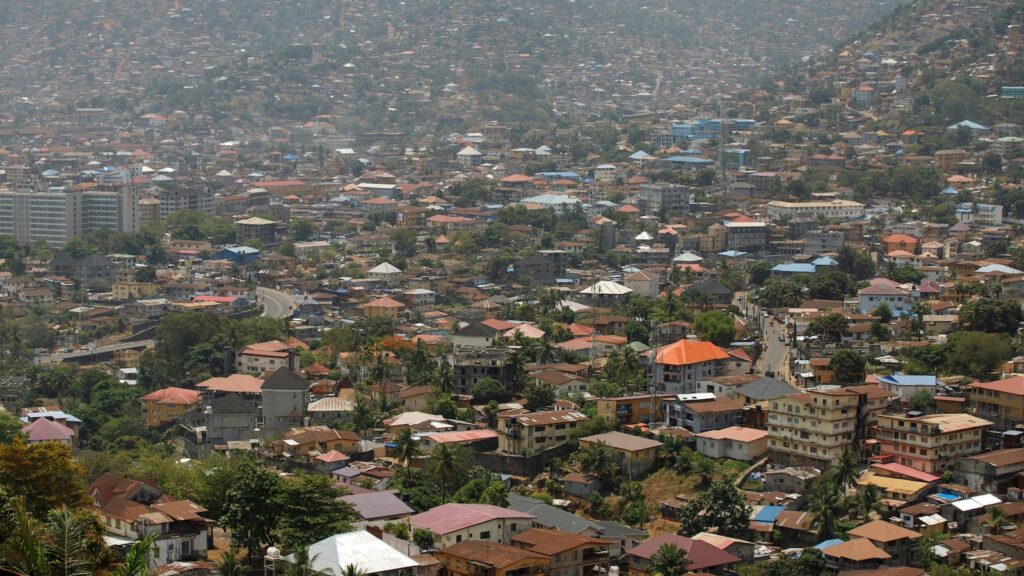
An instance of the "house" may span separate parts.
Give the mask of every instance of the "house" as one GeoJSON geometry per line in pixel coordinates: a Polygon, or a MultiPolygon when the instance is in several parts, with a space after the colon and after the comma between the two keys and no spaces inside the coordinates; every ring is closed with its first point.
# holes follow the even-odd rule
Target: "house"
{"type": "Polygon", "coordinates": [[[663,444],[658,441],[620,432],[615,431],[579,438],[580,449],[584,449],[593,444],[606,444],[618,457],[622,473],[630,477],[636,477],[644,473],[654,464],[658,448],[663,444]]]}
{"type": "Polygon", "coordinates": [[[573,431],[583,422],[587,421],[588,417],[579,412],[567,410],[540,412],[531,412],[519,410],[498,413],[498,451],[513,454],[535,454],[563,445],[571,439],[573,431]]]}
{"type": "Polygon", "coordinates": [[[549,557],[522,549],[501,544],[488,543],[479,541],[465,541],[445,548],[433,554],[444,567],[445,574],[452,576],[476,576],[483,574],[490,576],[521,576],[549,574],[551,561],[549,557]]]}
{"type": "Polygon", "coordinates": [[[248,246],[234,246],[224,248],[214,253],[213,258],[217,260],[224,260],[242,266],[255,262],[260,258],[261,252],[259,249],[248,246]]]}
{"type": "Polygon", "coordinates": [[[724,375],[729,355],[723,350],[711,342],[684,339],[658,349],[655,361],[655,384],[658,391],[676,394],[693,392],[696,381],[702,378],[724,375]]]}
{"type": "Polygon", "coordinates": [[[383,421],[384,426],[388,429],[389,433],[394,434],[404,428],[410,428],[416,431],[451,431],[454,427],[446,422],[447,419],[444,416],[415,411],[408,411],[383,421]]]}
{"type": "Polygon", "coordinates": [[[828,574],[834,575],[844,571],[859,570],[870,570],[875,569],[891,559],[890,555],[866,538],[854,538],[854,539],[829,546],[822,550],[826,564],[826,570],[828,574]]]}
{"type": "Polygon", "coordinates": [[[139,398],[147,427],[158,427],[176,421],[200,402],[201,394],[198,390],[193,390],[175,387],[170,387],[157,390],[139,398]]]}
{"type": "Polygon", "coordinates": [[[385,523],[406,518],[413,514],[414,510],[399,498],[394,491],[381,491],[346,495],[339,498],[354,508],[360,519],[359,524],[366,525],[383,526],[385,523]]]}
{"type": "Polygon", "coordinates": [[[877,383],[882,389],[898,395],[903,402],[909,402],[916,393],[923,391],[933,395],[937,384],[937,379],[935,376],[923,375],[909,375],[897,373],[895,374],[876,377],[877,383]]]}
{"type": "Polygon", "coordinates": [[[388,262],[384,262],[370,269],[367,274],[369,278],[382,282],[390,287],[398,286],[401,282],[403,273],[401,269],[398,268],[388,262]]]}
{"type": "Polygon", "coordinates": [[[61,410],[47,410],[44,408],[31,408],[22,410],[23,415],[20,419],[21,423],[29,424],[42,419],[49,420],[60,424],[72,430],[77,435],[79,431],[82,421],[78,418],[61,410]]]}
{"type": "Polygon", "coordinates": [[[918,548],[917,541],[922,537],[920,533],[908,529],[886,520],[876,519],[846,531],[850,537],[865,538],[884,551],[889,555],[894,563],[902,565],[912,565],[918,563],[918,548]]]}
{"type": "Polygon", "coordinates": [[[472,347],[485,348],[494,345],[495,339],[501,337],[501,331],[482,322],[474,321],[458,329],[453,335],[453,343],[456,348],[463,347],[472,347]]]}
{"type": "Polygon", "coordinates": [[[697,433],[696,449],[699,453],[715,459],[728,458],[736,460],[752,462],[758,459],[767,452],[767,431],[737,426],[697,433]]]}
{"type": "Polygon", "coordinates": [[[39,418],[21,427],[20,434],[24,437],[27,444],[33,444],[43,442],[57,442],[72,448],[76,442],[76,431],[59,422],[43,418],[39,418]]]}
{"type": "Polygon", "coordinates": [[[569,397],[573,394],[585,394],[588,383],[586,379],[580,378],[554,369],[532,372],[528,377],[534,384],[545,384],[551,386],[557,398],[565,398],[569,397]]]}
{"type": "Polygon", "coordinates": [[[279,456],[294,457],[309,455],[314,456],[332,451],[348,454],[358,451],[360,447],[360,438],[358,434],[347,430],[340,430],[324,426],[307,426],[299,428],[295,428],[285,433],[278,439],[271,443],[274,453],[279,456]]]}
{"type": "Polygon", "coordinates": [[[660,283],[660,279],[657,275],[641,270],[635,272],[624,277],[623,284],[637,294],[644,297],[655,298],[659,295],[660,291],[659,287],[660,283]]]}
{"type": "Polygon", "coordinates": [[[891,280],[880,278],[870,280],[868,286],[858,290],[858,312],[862,314],[869,314],[882,304],[886,304],[894,316],[898,317],[910,313],[913,302],[910,292],[891,280]]]}
{"type": "Polygon", "coordinates": [[[881,475],[873,471],[866,471],[857,480],[858,490],[870,485],[876,487],[883,498],[901,502],[914,502],[920,500],[932,487],[931,483],[917,481],[881,475]]]}
{"type": "Polygon", "coordinates": [[[447,503],[408,518],[411,527],[424,529],[434,535],[436,547],[444,549],[466,541],[488,542],[508,546],[512,537],[530,529],[533,515],[485,504],[447,503]]]}
{"type": "Polygon", "coordinates": [[[689,571],[696,573],[719,575],[729,573],[739,564],[740,558],[707,542],[672,534],[663,534],[652,538],[635,547],[628,552],[628,576],[652,576],[650,569],[651,558],[663,544],[672,544],[684,552],[689,562],[686,567],[689,571]]]}
{"type": "Polygon", "coordinates": [[[790,494],[806,494],[812,486],[821,473],[820,469],[809,467],[787,467],[767,470],[765,474],[765,491],[775,491],[790,494]]]}
{"type": "Polygon", "coordinates": [[[606,572],[611,562],[608,550],[613,541],[548,529],[532,528],[512,538],[512,546],[547,557],[550,561],[549,574],[588,574],[606,572]]]}
{"type": "Polygon", "coordinates": [[[316,573],[342,575],[348,566],[353,566],[367,576],[412,576],[418,573],[419,563],[365,530],[359,530],[326,537],[308,547],[309,568],[316,573]]]}
{"type": "Polygon", "coordinates": [[[593,493],[600,490],[601,484],[597,476],[590,474],[578,472],[571,472],[560,479],[566,492],[577,497],[586,499],[593,493]]]}
{"type": "Polygon", "coordinates": [[[205,559],[207,550],[212,542],[211,521],[201,515],[207,511],[191,501],[174,499],[166,495],[154,484],[133,480],[108,472],[103,474],[86,488],[86,495],[91,501],[92,510],[102,518],[107,534],[116,541],[129,543],[150,534],[155,537],[153,555],[150,561],[150,567],[163,566],[174,562],[205,559]]]}
{"type": "Polygon", "coordinates": [[[607,398],[597,398],[597,416],[614,421],[617,425],[623,425],[643,423],[650,423],[652,419],[652,414],[661,414],[660,405],[665,401],[676,397],[672,394],[642,394],[636,395],[607,398]]]}
{"type": "Polygon", "coordinates": [[[958,459],[956,463],[957,478],[966,486],[972,489],[1001,494],[1006,492],[1007,487],[1018,487],[1018,480],[1020,473],[1024,471],[1024,448],[1012,448],[993,451],[958,459]]]}
{"type": "Polygon", "coordinates": [[[428,384],[423,386],[413,386],[407,387],[399,391],[396,398],[403,408],[408,411],[422,411],[426,409],[430,395],[433,391],[433,387],[428,384]]]}
{"type": "Polygon", "coordinates": [[[309,397],[309,382],[304,379],[287,367],[280,367],[263,382],[261,389],[261,428],[264,434],[281,433],[295,426],[300,426],[304,423],[309,397]]]}
{"type": "MultiPolygon", "coordinates": [[[[688,299],[691,295],[696,294],[703,298],[707,298],[712,304],[726,306],[732,303],[733,291],[716,280],[712,278],[708,278],[687,287],[684,293],[684,299],[688,299]]],[[[697,303],[701,300],[695,300],[697,303]]]]}
{"type": "Polygon", "coordinates": [[[467,446],[476,451],[489,451],[497,449],[499,435],[495,430],[487,429],[469,429],[471,430],[440,432],[426,432],[415,435],[420,441],[424,452],[428,453],[441,444],[467,446]]]}
{"type": "Polygon", "coordinates": [[[703,393],[699,394],[680,394],[673,400],[664,402],[665,422],[668,426],[682,427],[695,433],[731,427],[739,424],[743,414],[743,405],[740,401],[727,397],[716,397],[712,394],[703,393]]]}
{"type": "Polygon", "coordinates": [[[890,455],[900,464],[931,474],[941,475],[943,471],[953,466],[959,458],[982,452],[985,433],[993,422],[965,413],[925,415],[912,411],[905,414],[879,414],[874,436],[878,441],[882,455],[890,455]]]}
{"type": "Polygon", "coordinates": [[[384,319],[394,322],[398,320],[401,315],[406,309],[406,305],[390,297],[385,296],[371,301],[362,306],[363,315],[368,319],[384,319]]]}
{"type": "Polygon", "coordinates": [[[293,342],[284,342],[276,340],[251,344],[244,347],[235,355],[235,369],[239,372],[256,375],[286,367],[294,370],[298,370],[298,356],[295,348],[307,348],[304,344],[293,342]]]}
{"type": "Polygon", "coordinates": [[[992,382],[974,382],[968,388],[968,400],[978,416],[990,419],[999,424],[1003,424],[1010,420],[1016,422],[1024,420],[1024,376],[1013,376],[992,382]]]}

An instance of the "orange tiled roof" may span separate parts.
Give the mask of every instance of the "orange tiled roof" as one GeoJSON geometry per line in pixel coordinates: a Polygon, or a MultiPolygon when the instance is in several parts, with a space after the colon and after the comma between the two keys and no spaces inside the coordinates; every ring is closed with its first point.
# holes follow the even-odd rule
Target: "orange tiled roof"
{"type": "Polygon", "coordinates": [[[710,342],[683,339],[658,351],[657,358],[657,363],[680,366],[719,360],[724,360],[728,358],[728,354],[718,346],[710,342]]]}

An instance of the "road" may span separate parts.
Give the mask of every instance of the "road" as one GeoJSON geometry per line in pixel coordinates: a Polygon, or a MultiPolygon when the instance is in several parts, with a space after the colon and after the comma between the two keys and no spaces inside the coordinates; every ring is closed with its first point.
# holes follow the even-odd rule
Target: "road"
{"type": "Polygon", "coordinates": [[[290,295],[281,291],[266,287],[257,287],[256,291],[260,300],[263,304],[264,309],[261,316],[280,319],[290,317],[294,310],[294,301],[290,295]]]}
{"type": "Polygon", "coordinates": [[[66,353],[38,355],[33,359],[36,364],[47,364],[79,361],[91,358],[95,356],[101,356],[123,350],[132,349],[142,349],[151,347],[155,344],[155,340],[150,339],[128,342],[120,342],[113,344],[102,346],[97,346],[90,349],[84,349],[66,353]]]}
{"type": "Polygon", "coordinates": [[[758,362],[757,372],[762,373],[773,372],[776,378],[789,382],[793,382],[790,371],[790,355],[791,349],[786,327],[771,317],[765,319],[763,335],[763,350],[758,362]]]}

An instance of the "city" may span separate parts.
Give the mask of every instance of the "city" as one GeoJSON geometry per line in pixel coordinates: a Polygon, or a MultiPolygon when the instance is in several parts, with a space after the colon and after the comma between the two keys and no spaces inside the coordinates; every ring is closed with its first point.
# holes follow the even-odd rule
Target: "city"
{"type": "Polygon", "coordinates": [[[1017,0],[666,2],[648,5],[574,0],[480,3],[304,0],[131,0],[0,2],[0,440],[0,575],[652,576],[957,576],[1024,573],[1024,1],[1017,0]]]}

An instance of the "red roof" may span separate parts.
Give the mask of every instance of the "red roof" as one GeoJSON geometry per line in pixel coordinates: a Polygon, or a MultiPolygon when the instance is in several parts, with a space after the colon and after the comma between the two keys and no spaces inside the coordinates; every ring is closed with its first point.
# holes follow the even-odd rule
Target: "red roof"
{"type": "Polygon", "coordinates": [[[706,542],[692,539],[674,534],[664,534],[647,540],[629,551],[629,555],[649,560],[663,544],[673,544],[685,552],[686,557],[689,562],[685,568],[694,572],[738,563],[741,559],[734,555],[718,548],[706,542]]]}
{"type": "Polygon", "coordinates": [[[719,360],[725,360],[730,357],[726,352],[716,345],[710,342],[686,339],[682,339],[673,344],[660,349],[657,354],[656,360],[659,364],[663,364],[679,366],[719,360]]]}
{"type": "Polygon", "coordinates": [[[382,297],[363,305],[367,308],[371,307],[378,308],[405,308],[405,305],[389,297],[382,297]]]}
{"type": "Polygon", "coordinates": [[[1013,376],[1013,377],[991,382],[975,382],[970,385],[975,388],[996,391],[1018,396],[1024,396],[1024,376],[1013,376]]]}
{"type": "Polygon", "coordinates": [[[907,479],[929,483],[938,481],[940,477],[921,471],[912,468],[898,463],[891,462],[889,463],[880,463],[872,464],[872,468],[884,471],[897,476],[903,477],[907,479]]]}
{"type": "Polygon", "coordinates": [[[157,390],[140,398],[140,400],[153,401],[160,404],[177,405],[192,405],[199,401],[201,394],[199,391],[175,387],[170,387],[157,390]]]}
{"type": "Polygon", "coordinates": [[[413,516],[408,520],[412,526],[423,528],[435,534],[442,535],[451,533],[497,519],[515,519],[532,520],[535,516],[487,504],[475,504],[447,503],[413,516]]]}

